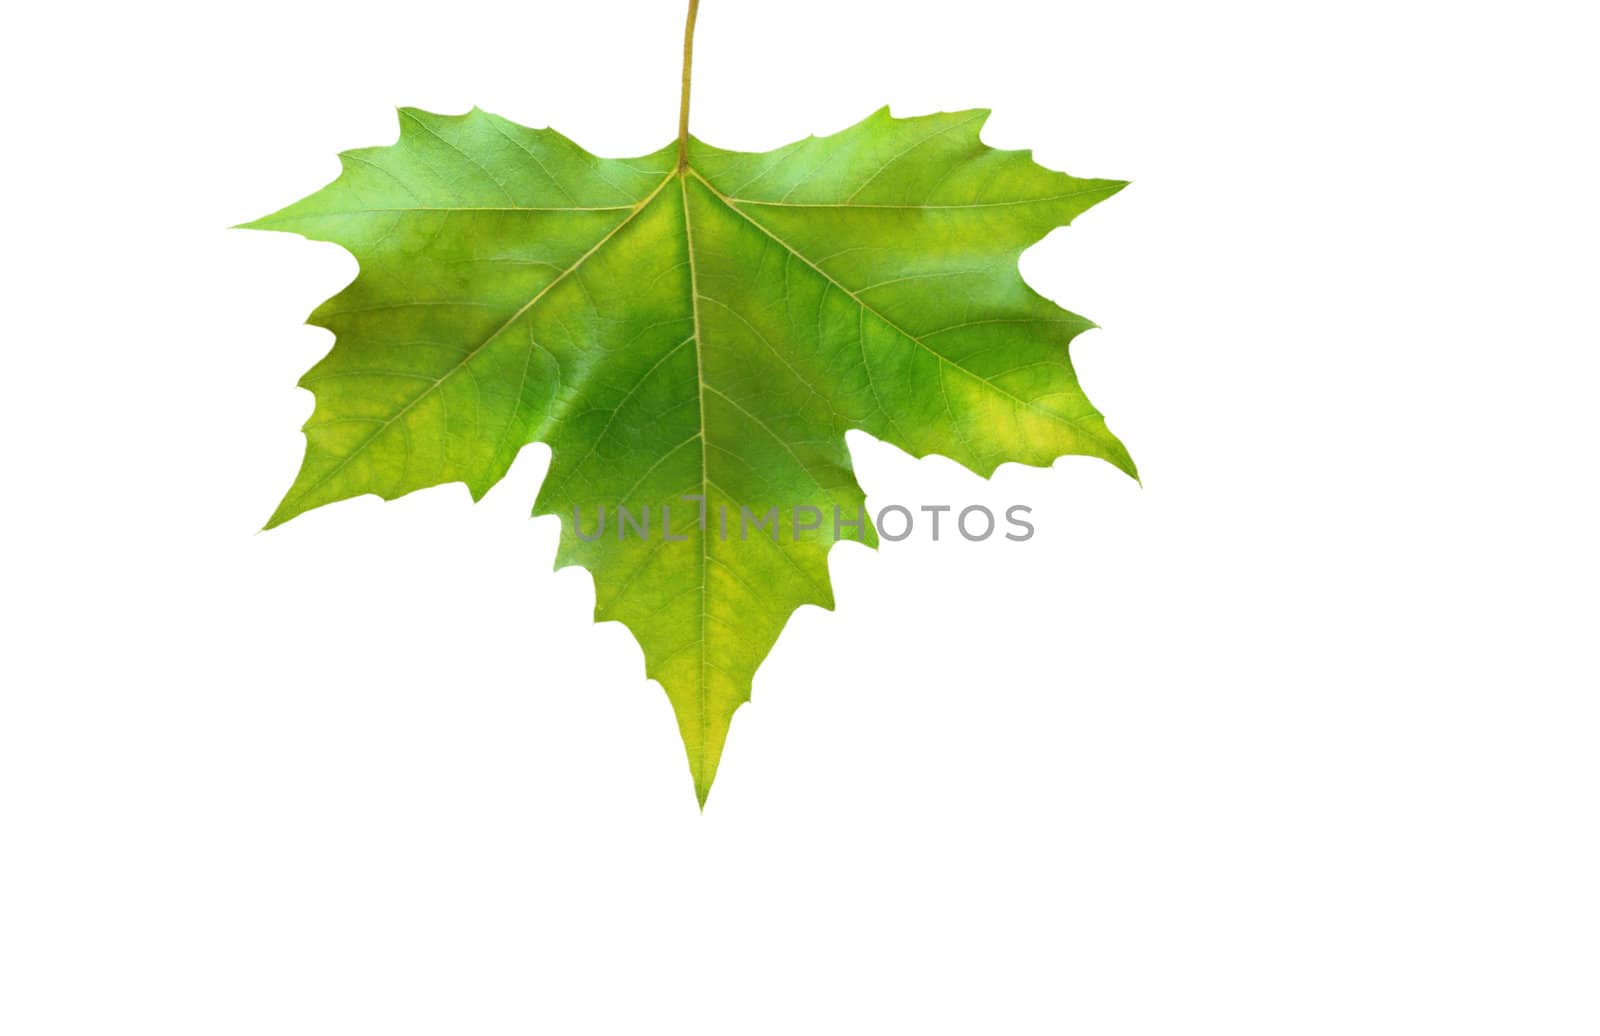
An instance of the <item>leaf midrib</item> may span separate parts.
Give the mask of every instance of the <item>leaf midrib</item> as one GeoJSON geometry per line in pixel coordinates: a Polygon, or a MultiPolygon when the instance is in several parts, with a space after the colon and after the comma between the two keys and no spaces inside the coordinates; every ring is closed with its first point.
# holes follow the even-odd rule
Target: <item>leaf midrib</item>
{"type": "Polygon", "coordinates": [[[700,603],[699,653],[700,670],[697,687],[700,734],[697,745],[701,757],[695,773],[703,772],[706,763],[705,754],[710,732],[709,696],[706,686],[708,643],[707,615],[709,594],[708,577],[710,536],[707,521],[710,511],[705,397],[706,385],[704,376],[703,345],[700,321],[698,279],[687,185],[689,168],[686,164],[678,174],[684,221],[686,251],[690,276],[690,295],[697,383],[699,430],[702,475],[700,536],[701,544],[699,597],[700,603]]]}

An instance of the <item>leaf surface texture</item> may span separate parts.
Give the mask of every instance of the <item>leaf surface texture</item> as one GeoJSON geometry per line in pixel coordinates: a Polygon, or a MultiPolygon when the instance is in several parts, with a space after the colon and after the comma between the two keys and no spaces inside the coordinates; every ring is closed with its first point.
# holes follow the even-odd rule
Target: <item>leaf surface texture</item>
{"type": "Polygon", "coordinates": [[[478,110],[455,117],[402,108],[396,145],[345,152],[336,182],[251,226],[337,243],[356,255],[361,274],[309,318],[335,334],[335,346],[300,382],[316,396],[303,466],[268,527],[319,506],[366,493],[390,499],[439,483],[464,482],[476,500],[503,476],[524,444],[547,442],[554,458],[533,510],[563,519],[558,565],[580,564],[594,575],[597,619],[623,621],[642,645],[649,675],[665,688],[677,716],[698,798],[705,803],[734,711],[748,699],[753,675],[797,606],[833,606],[825,556],[837,537],[876,544],[871,523],[844,525],[865,511],[843,435],[858,428],[918,456],[940,453],[987,477],[1003,461],[1045,466],[1066,453],[1100,457],[1133,475],[1133,462],[1079,387],[1067,347],[1091,323],[1031,291],[1016,268],[1021,251],[1124,186],[1118,181],[1074,178],[979,142],[984,110],[895,119],[884,109],[849,129],[763,153],[729,152],[692,140],[681,170],[675,145],[636,159],[599,159],[555,131],[530,129],[478,110]],[[618,535],[618,507],[650,520],[650,536],[618,535]],[[797,506],[820,511],[818,528],[795,530],[797,506]],[[757,526],[776,507],[780,521],[757,526]]]}

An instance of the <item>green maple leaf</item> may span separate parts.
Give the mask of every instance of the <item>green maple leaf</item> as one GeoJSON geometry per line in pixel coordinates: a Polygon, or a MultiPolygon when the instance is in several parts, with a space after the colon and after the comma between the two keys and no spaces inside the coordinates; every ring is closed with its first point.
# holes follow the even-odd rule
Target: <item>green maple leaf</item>
{"type": "Polygon", "coordinates": [[[438,483],[464,482],[476,500],[504,475],[523,445],[544,441],[554,456],[533,512],[563,518],[557,566],[582,565],[594,576],[597,619],[625,622],[674,707],[701,805],[713,781],[731,719],[790,614],[802,604],[834,605],[825,557],[837,538],[877,543],[863,503],[843,434],[857,428],[918,456],[940,453],[985,476],[1005,461],[1044,466],[1066,453],[1101,457],[1132,475],[1134,463],[1081,391],[1067,352],[1072,338],[1093,324],[1032,292],[1017,272],[1021,251],[1123,186],[1119,181],[1074,178],[979,142],[985,110],[896,119],[883,109],[849,129],[761,154],[721,150],[687,136],[687,62],[680,142],[638,159],[600,159],[553,130],[532,130],[476,109],[461,117],[401,109],[398,143],[343,153],[340,178],[303,200],[247,226],[338,243],[358,258],[360,276],[309,318],[336,335],[335,347],[299,383],[316,395],[303,466],[268,527],[324,504],[368,493],[389,499],[438,483]],[[618,538],[617,508],[650,515],[650,536],[618,538]],[[603,507],[613,524],[597,537],[603,507]]]}

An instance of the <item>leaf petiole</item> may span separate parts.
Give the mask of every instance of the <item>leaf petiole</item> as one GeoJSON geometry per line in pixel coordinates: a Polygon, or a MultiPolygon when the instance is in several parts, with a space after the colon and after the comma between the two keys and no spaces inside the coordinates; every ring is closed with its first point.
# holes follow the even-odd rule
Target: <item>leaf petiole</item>
{"type": "Polygon", "coordinates": [[[681,93],[678,139],[678,168],[681,172],[688,164],[688,134],[691,80],[693,39],[699,0],[689,0],[684,37],[681,93]]]}

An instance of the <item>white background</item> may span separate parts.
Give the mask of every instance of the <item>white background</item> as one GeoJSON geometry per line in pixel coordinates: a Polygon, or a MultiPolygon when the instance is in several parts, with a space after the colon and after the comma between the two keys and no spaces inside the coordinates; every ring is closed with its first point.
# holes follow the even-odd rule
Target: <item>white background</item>
{"type": "Polygon", "coordinates": [[[1023,259],[1031,284],[1103,325],[1074,349],[1085,386],[1141,463],[1143,489],[1098,461],[1001,470],[993,482],[851,436],[871,503],[1032,504],[1040,533],[1027,545],[912,542],[834,552],[838,612],[801,611],[758,676],[704,815],[698,814],[668,706],[623,627],[592,624],[589,576],[551,572],[557,521],[526,519],[548,455],[534,446],[479,506],[458,486],[336,505],[256,536],[297,466],[310,397],[293,383],[331,342],[302,318],[356,272],[348,255],[295,237],[223,230],[307,194],[337,174],[336,151],[393,141],[399,103],[455,114],[474,104],[614,156],[655,150],[675,131],[681,11],[672,3],[31,4],[5,25],[4,655],[0,709],[0,1030],[11,1036],[624,1033],[1592,1034],[1600,1030],[1600,683],[1596,669],[1597,169],[1592,15],[1577,4],[1165,2],[1074,3],[704,2],[693,127],[716,145],[759,150],[848,125],[887,101],[897,114],[992,106],[984,139],[1074,173],[1136,182],[1023,259]]]}

